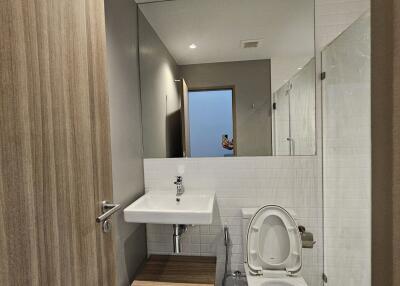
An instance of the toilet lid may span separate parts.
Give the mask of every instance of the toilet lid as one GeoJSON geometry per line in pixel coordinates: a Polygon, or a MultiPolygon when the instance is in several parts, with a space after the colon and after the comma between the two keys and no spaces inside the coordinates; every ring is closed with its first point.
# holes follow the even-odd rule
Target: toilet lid
{"type": "Polygon", "coordinates": [[[261,274],[265,271],[285,271],[294,274],[300,271],[302,264],[302,248],[301,239],[297,224],[292,216],[282,207],[275,205],[266,205],[258,210],[251,219],[248,229],[247,242],[247,260],[250,271],[256,274],[261,274]]]}

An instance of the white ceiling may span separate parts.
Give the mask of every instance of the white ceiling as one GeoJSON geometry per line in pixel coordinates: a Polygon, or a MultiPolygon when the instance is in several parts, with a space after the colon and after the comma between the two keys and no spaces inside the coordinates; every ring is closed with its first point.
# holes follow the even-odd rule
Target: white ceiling
{"type": "MultiPolygon", "coordinates": [[[[307,60],[314,56],[314,0],[177,0],[143,4],[139,7],[178,64],[182,65],[204,63],[264,59],[285,58],[289,63],[291,58],[296,59],[303,58],[307,60]],[[261,47],[257,48],[243,49],[241,45],[241,40],[252,40],[262,38],[261,47]],[[198,49],[189,49],[189,45],[193,43],[197,45],[198,49]]],[[[148,2],[152,0],[137,0],[136,2],[148,2]]],[[[281,78],[285,78],[291,75],[282,75],[281,78]]]]}

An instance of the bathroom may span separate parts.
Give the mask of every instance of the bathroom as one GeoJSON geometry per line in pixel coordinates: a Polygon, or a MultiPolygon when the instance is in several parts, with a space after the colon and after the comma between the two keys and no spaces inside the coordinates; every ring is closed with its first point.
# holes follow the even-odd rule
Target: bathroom
{"type": "Polygon", "coordinates": [[[0,194],[0,285],[72,285],[145,286],[149,285],[296,286],[392,286],[400,284],[396,271],[400,255],[398,251],[398,162],[395,155],[399,148],[399,44],[398,37],[400,8],[396,0],[155,0],[12,0],[4,0],[0,6],[1,33],[0,194]]]}

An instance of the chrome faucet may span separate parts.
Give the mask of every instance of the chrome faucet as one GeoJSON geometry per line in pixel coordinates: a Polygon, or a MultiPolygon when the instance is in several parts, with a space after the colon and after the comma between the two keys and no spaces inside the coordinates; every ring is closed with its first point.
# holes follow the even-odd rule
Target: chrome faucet
{"type": "Polygon", "coordinates": [[[176,185],[177,191],[176,196],[180,196],[184,193],[183,178],[182,176],[177,176],[176,179],[177,180],[173,183],[176,185]]]}

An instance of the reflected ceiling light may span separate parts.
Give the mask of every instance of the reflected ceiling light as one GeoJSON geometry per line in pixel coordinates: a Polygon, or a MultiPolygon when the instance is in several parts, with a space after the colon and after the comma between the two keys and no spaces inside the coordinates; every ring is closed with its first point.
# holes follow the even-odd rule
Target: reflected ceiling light
{"type": "Polygon", "coordinates": [[[188,47],[191,49],[196,49],[197,47],[197,45],[193,43],[194,44],[192,44],[188,47]]]}
{"type": "Polygon", "coordinates": [[[302,67],[298,67],[298,70],[302,70],[304,68],[302,67]]]}

